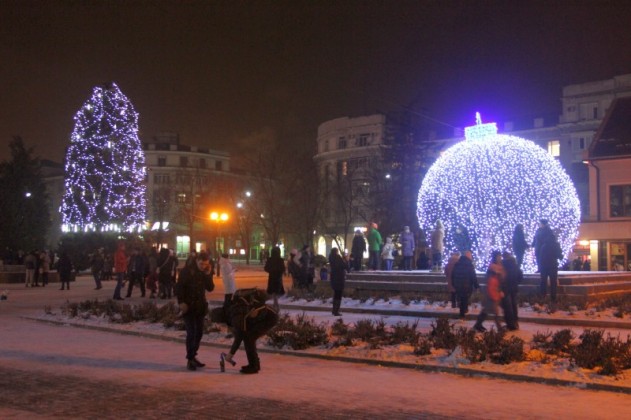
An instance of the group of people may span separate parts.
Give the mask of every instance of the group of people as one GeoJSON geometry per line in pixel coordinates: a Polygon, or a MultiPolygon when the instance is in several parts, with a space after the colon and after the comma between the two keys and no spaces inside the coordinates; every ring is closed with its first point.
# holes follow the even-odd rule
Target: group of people
{"type": "MultiPolygon", "coordinates": [[[[113,300],[123,300],[121,294],[125,281],[127,281],[127,298],[131,297],[135,285],[139,286],[142,298],[146,296],[146,288],[150,291],[150,298],[170,299],[174,295],[173,291],[176,283],[178,261],[173,250],[162,248],[159,252],[153,247],[148,254],[136,246],[129,255],[126,251],[126,246],[124,242],[120,242],[114,255],[114,270],[117,282],[113,296],[113,300]]],[[[103,261],[102,250],[98,250],[92,257],[91,269],[96,285],[95,290],[102,289],[102,274],[100,270],[103,261]]]]}
{"type": "MultiPolygon", "coordinates": [[[[474,328],[479,331],[485,331],[483,323],[490,313],[495,315],[495,322],[498,329],[502,328],[499,319],[501,306],[503,311],[507,330],[518,330],[518,304],[517,299],[518,287],[523,279],[523,272],[519,267],[515,258],[511,253],[494,251],[485,276],[486,286],[482,310],[479,315],[474,328]]],[[[445,267],[445,274],[453,308],[459,307],[459,315],[462,320],[468,312],[470,298],[474,290],[479,289],[479,285],[471,251],[457,252],[452,253],[445,267]]]]}
{"type": "Polygon", "coordinates": [[[412,265],[416,248],[414,235],[408,226],[404,226],[403,231],[398,235],[400,250],[394,244],[392,238],[387,237],[384,243],[378,227],[377,223],[371,223],[369,227],[366,239],[361,230],[356,229],[351,246],[350,262],[350,269],[357,271],[362,270],[363,256],[368,250],[369,258],[367,264],[367,268],[371,270],[377,270],[381,268],[383,261],[383,269],[387,271],[392,271],[395,258],[400,254],[402,257],[401,268],[404,270],[412,270],[412,265]]]}
{"type": "Polygon", "coordinates": [[[25,267],[25,287],[40,287],[40,281],[42,287],[48,286],[49,280],[49,273],[54,263],[54,254],[49,253],[47,250],[37,251],[39,250],[34,250],[23,256],[22,264],[23,263],[25,267]]]}
{"type": "MultiPolygon", "coordinates": [[[[222,254],[219,260],[224,288],[224,304],[212,311],[211,321],[226,323],[232,332],[233,340],[229,353],[221,353],[221,363],[235,364],[234,356],[243,342],[248,364],[239,369],[242,374],[257,374],[261,368],[255,341],[276,324],[278,317],[278,303],[275,296],[282,288],[282,278],[285,271],[285,266],[278,247],[274,247],[265,263],[265,269],[269,274],[267,290],[274,296],[274,308],[266,304],[268,296],[264,291],[257,289],[237,289],[235,279],[236,268],[232,264],[228,254],[222,254]]],[[[214,266],[212,260],[206,252],[193,253],[185,265],[180,271],[176,291],[176,295],[186,330],[186,350],[187,370],[194,371],[205,366],[197,357],[204,330],[204,323],[209,310],[205,294],[214,290],[214,266]]]]}

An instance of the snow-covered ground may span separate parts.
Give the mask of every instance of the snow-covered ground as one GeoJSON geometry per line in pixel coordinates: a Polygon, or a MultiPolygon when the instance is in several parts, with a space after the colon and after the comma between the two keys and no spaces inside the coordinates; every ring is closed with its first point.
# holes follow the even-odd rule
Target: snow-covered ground
{"type": "MultiPolygon", "coordinates": [[[[595,371],[572,366],[569,359],[563,358],[545,363],[538,361],[540,354],[536,351],[528,353],[532,360],[504,365],[494,364],[490,362],[470,363],[457,349],[451,354],[445,350],[432,349],[432,354],[427,356],[415,356],[411,345],[384,346],[373,350],[366,342],[350,347],[329,344],[304,350],[298,353],[338,359],[354,359],[368,362],[429,369],[452,370],[465,374],[480,373],[525,380],[538,378],[549,383],[561,382],[583,384],[594,384],[603,388],[614,387],[631,390],[631,369],[617,376],[598,375],[595,371]]],[[[422,302],[406,306],[396,299],[375,302],[370,300],[362,303],[356,300],[345,298],[342,305],[343,322],[350,325],[364,319],[383,320],[388,326],[400,323],[417,323],[418,330],[426,333],[431,331],[436,318],[401,315],[399,311],[438,313],[458,313],[443,303],[422,302]],[[396,315],[343,312],[350,308],[367,312],[377,309],[385,311],[398,311],[396,315]]],[[[613,309],[597,312],[592,310],[572,312],[560,311],[550,314],[539,308],[526,307],[520,314],[525,319],[534,318],[556,323],[545,325],[533,322],[520,322],[520,330],[507,333],[522,339],[527,343],[526,352],[533,335],[538,332],[554,332],[561,329],[571,328],[576,338],[586,329],[582,324],[588,320],[619,324],[618,328],[611,327],[603,328],[606,332],[625,340],[631,332],[625,324],[625,320],[615,317],[613,309]],[[563,320],[574,320],[577,326],[557,325],[563,320]]],[[[141,322],[130,324],[112,324],[107,319],[91,317],[69,319],[61,315],[59,310],[53,310],[53,314],[39,314],[38,319],[89,327],[97,327],[175,339],[184,339],[184,332],[163,328],[161,324],[152,324],[141,322]]],[[[282,298],[280,302],[282,306],[300,309],[281,309],[293,315],[304,314],[316,322],[331,325],[337,320],[329,311],[317,310],[330,308],[330,302],[297,300],[282,298]]],[[[226,337],[227,332],[222,325],[222,332],[206,334],[202,341],[208,345],[229,346],[232,340],[226,337]]],[[[451,320],[455,325],[469,328],[473,326],[475,320],[451,320]]],[[[268,351],[279,351],[265,344],[262,338],[260,347],[268,351]]],[[[473,305],[472,314],[479,311],[478,305],[473,305]]],[[[492,327],[493,321],[486,321],[487,329],[492,327]]],[[[283,352],[295,354],[293,350],[285,348],[283,352]]],[[[219,302],[212,302],[211,306],[219,306],[219,302]]]]}

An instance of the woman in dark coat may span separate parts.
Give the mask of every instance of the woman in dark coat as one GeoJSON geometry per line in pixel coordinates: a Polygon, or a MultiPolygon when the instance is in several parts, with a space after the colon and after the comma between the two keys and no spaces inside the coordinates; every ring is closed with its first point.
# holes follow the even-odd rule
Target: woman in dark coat
{"type": "Polygon", "coordinates": [[[334,293],[332,314],[336,316],[341,316],[339,311],[345,283],[346,272],[348,271],[348,265],[340,255],[338,248],[332,248],[329,256],[330,270],[331,276],[329,281],[334,293]]]}
{"type": "Polygon", "coordinates": [[[61,286],[60,290],[64,290],[64,283],[67,287],[67,290],[69,290],[69,284],[71,277],[73,267],[71,261],[66,252],[63,252],[57,264],[57,268],[59,277],[60,278],[61,286]]]}
{"type": "Polygon", "coordinates": [[[200,344],[203,333],[204,321],[206,315],[208,311],[208,307],[205,294],[206,291],[211,292],[214,288],[212,269],[210,264],[209,257],[206,253],[201,253],[197,255],[195,263],[184,267],[180,273],[179,282],[177,289],[177,298],[185,324],[186,334],[186,347],[187,369],[194,370],[205,365],[199,361],[196,357],[200,344]]]}
{"type": "Polygon", "coordinates": [[[272,296],[274,309],[278,312],[279,311],[278,296],[284,295],[285,293],[282,280],[285,269],[284,261],[280,255],[280,247],[273,247],[271,251],[271,256],[266,261],[264,269],[269,274],[268,277],[267,293],[272,296]]]}
{"type": "Polygon", "coordinates": [[[521,267],[526,249],[530,247],[525,239],[524,228],[522,224],[517,224],[514,229],[512,240],[512,244],[513,252],[515,256],[518,267],[521,267]]]}

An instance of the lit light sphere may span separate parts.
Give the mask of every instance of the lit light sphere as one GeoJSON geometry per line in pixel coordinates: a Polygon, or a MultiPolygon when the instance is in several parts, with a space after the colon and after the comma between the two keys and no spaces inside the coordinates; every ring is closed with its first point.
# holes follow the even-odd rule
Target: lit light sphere
{"type": "MultiPolygon", "coordinates": [[[[419,190],[417,213],[419,224],[429,237],[438,219],[443,222],[445,233],[445,258],[452,252],[462,247],[462,231],[468,234],[467,248],[472,250],[476,270],[485,271],[488,266],[491,252],[495,250],[512,252],[512,236],[516,224],[523,224],[527,243],[531,245],[540,219],[547,219],[559,242],[566,259],[577,238],[580,219],[580,204],[572,181],[558,162],[543,149],[531,141],[510,135],[496,134],[496,130],[488,131],[489,124],[482,125],[478,118],[478,132],[467,132],[467,139],[447,149],[428,171],[419,190]]],[[[526,252],[522,269],[526,272],[535,272],[534,250],[530,248],[526,252]]]]}

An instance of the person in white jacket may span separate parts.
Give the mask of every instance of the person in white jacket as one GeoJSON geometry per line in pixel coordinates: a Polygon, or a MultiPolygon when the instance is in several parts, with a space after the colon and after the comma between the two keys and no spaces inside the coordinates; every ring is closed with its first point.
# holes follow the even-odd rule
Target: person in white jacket
{"type": "Polygon", "coordinates": [[[387,236],[386,242],[382,249],[381,257],[385,264],[385,271],[391,271],[393,266],[394,258],[394,254],[395,248],[391,238],[387,236]]]}
{"type": "Polygon", "coordinates": [[[230,307],[233,294],[236,290],[235,276],[236,268],[234,268],[229,258],[229,254],[223,253],[219,261],[220,269],[222,273],[222,280],[224,287],[224,302],[223,306],[225,314],[228,314],[228,308],[230,307]]]}

